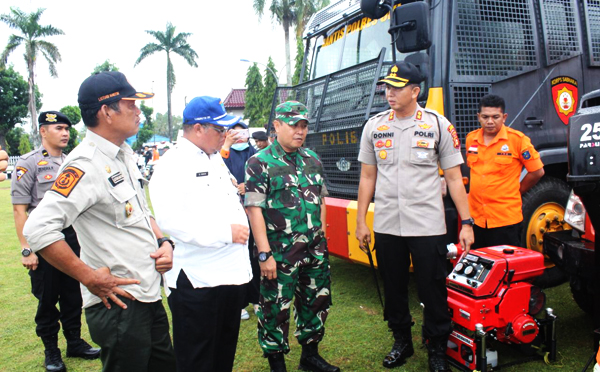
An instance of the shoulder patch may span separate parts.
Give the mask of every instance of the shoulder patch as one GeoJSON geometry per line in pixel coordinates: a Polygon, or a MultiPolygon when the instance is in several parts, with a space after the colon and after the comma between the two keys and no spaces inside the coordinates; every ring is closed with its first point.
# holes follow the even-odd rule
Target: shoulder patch
{"type": "Polygon", "coordinates": [[[17,181],[18,181],[22,178],[24,174],[28,172],[28,170],[26,168],[19,166],[16,167],[16,171],[17,181]]]}
{"type": "Polygon", "coordinates": [[[61,195],[67,198],[86,172],[72,166],[67,166],[58,177],[52,186],[51,190],[56,192],[61,195]]]}

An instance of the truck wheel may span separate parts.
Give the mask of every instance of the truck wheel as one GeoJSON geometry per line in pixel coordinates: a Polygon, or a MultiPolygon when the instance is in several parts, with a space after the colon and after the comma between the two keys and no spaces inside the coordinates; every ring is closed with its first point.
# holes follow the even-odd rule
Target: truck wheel
{"type": "Polygon", "coordinates": [[[593,301],[594,297],[592,291],[591,284],[588,280],[579,278],[572,278],[570,284],[572,294],[575,301],[580,308],[589,315],[593,315],[593,301]]]}
{"type": "Polygon", "coordinates": [[[388,13],[389,9],[387,7],[383,7],[379,6],[379,0],[361,0],[361,9],[363,13],[367,16],[372,19],[379,19],[388,13]]]}
{"type": "MultiPolygon", "coordinates": [[[[523,247],[543,253],[543,234],[547,232],[570,230],[571,228],[564,220],[564,214],[570,191],[568,184],[550,176],[543,178],[523,196],[523,200],[522,209],[524,218],[521,235],[521,242],[523,247]]],[[[543,274],[535,280],[534,284],[540,287],[544,288],[556,286],[563,283],[567,280],[567,276],[557,267],[553,263],[546,255],[545,257],[545,270],[543,274]]]]}

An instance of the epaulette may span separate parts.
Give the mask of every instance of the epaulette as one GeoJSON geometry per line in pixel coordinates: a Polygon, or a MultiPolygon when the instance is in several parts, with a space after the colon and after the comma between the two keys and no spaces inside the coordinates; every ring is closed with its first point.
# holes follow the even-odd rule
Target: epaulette
{"type": "Polygon", "coordinates": [[[97,145],[90,145],[90,142],[84,140],[81,144],[80,144],[72,151],[68,154],[66,159],[64,163],[73,161],[81,158],[91,160],[93,157],[97,148],[97,145]]]}
{"type": "Polygon", "coordinates": [[[27,159],[37,152],[38,152],[37,148],[36,150],[34,150],[25,154],[20,156],[20,159],[25,160],[27,159]]]}
{"type": "Polygon", "coordinates": [[[423,108],[424,111],[431,114],[435,115],[439,118],[443,118],[445,117],[436,111],[432,109],[428,108],[423,108]]]}
{"type": "Polygon", "coordinates": [[[369,120],[377,118],[382,116],[386,116],[388,115],[390,111],[393,111],[390,109],[383,111],[371,117],[369,120]]]}
{"type": "Polygon", "coordinates": [[[507,128],[507,132],[518,136],[518,137],[522,138],[526,135],[524,133],[515,129],[508,127],[507,128]]]}

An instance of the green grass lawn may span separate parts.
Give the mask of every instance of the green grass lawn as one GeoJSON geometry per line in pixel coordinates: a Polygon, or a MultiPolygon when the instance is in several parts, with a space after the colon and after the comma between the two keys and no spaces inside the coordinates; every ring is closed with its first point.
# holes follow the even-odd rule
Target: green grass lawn
{"type": "MultiPolygon", "coordinates": [[[[327,323],[326,335],[320,346],[323,357],[347,371],[386,371],[380,363],[392,345],[392,337],[382,319],[382,312],[369,268],[333,258],[332,263],[332,286],[333,304],[327,323]]],[[[37,304],[30,292],[29,276],[20,263],[20,251],[14,229],[10,199],[9,182],[0,183],[0,270],[0,371],[43,371],[43,347],[35,332],[34,316],[37,304]]],[[[563,285],[556,288],[545,290],[548,297],[547,306],[552,307],[559,318],[557,325],[559,355],[557,363],[551,366],[539,361],[504,369],[506,371],[581,371],[592,351],[592,319],[580,310],[572,300],[568,285],[563,285]]],[[[250,320],[242,322],[234,371],[268,371],[268,362],[262,356],[256,337],[256,318],[249,306],[250,320]]],[[[416,353],[399,371],[427,371],[427,359],[425,350],[421,347],[419,334],[422,318],[413,280],[411,284],[411,298],[412,314],[416,321],[413,331],[416,353]]],[[[99,371],[101,367],[100,361],[84,361],[79,359],[63,358],[70,372],[99,371]]],[[[301,349],[295,340],[291,340],[291,351],[286,358],[289,371],[296,369],[301,349]]],[[[499,356],[500,364],[522,356],[518,351],[509,348],[500,350],[499,356]]],[[[60,335],[59,344],[64,356],[66,347],[64,338],[60,335]]],[[[85,338],[91,342],[87,328],[84,324],[83,333],[85,338]]]]}

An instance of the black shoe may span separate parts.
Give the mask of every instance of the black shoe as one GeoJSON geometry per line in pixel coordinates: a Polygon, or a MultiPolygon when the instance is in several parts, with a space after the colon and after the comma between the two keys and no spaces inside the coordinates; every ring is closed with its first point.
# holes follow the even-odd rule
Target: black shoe
{"type": "Polygon", "coordinates": [[[451,372],[446,356],[447,342],[447,337],[439,337],[435,338],[430,338],[427,345],[429,358],[429,368],[430,372],[451,372]]]}
{"type": "Polygon", "coordinates": [[[84,359],[91,360],[99,358],[101,349],[99,348],[94,348],[85,341],[80,338],[80,330],[65,330],[63,332],[67,341],[67,349],[66,356],[69,357],[80,358],[84,359]]]}
{"type": "Polygon", "coordinates": [[[317,372],[340,372],[340,368],[336,366],[330,364],[321,357],[318,353],[318,343],[311,343],[306,345],[302,345],[302,352],[298,368],[299,370],[317,372]]]}
{"type": "Polygon", "coordinates": [[[61,355],[60,349],[56,348],[50,350],[46,349],[45,352],[45,357],[44,366],[48,372],[66,372],[67,370],[65,365],[62,360],[61,355]]]}
{"type": "Polygon", "coordinates": [[[45,357],[44,366],[46,369],[46,371],[53,372],[62,372],[67,370],[62,360],[60,350],[57,345],[58,345],[58,337],[55,333],[55,335],[40,337],[43,343],[45,348],[45,357]]]}
{"type": "Polygon", "coordinates": [[[414,354],[414,350],[412,341],[412,337],[410,329],[395,333],[394,334],[395,341],[391,350],[385,358],[384,357],[383,366],[386,368],[394,368],[400,366],[405,363],[406,359],[410,357],[414,354]]]}
{"type": "Polygon", "coordinates": [[[268,359],[270,367],[271,372],[287,372],[284,356],[284,353],[280,352],[279,353],[271,354],[268,355],[268,359]]]}

